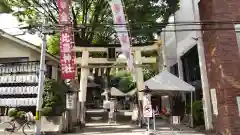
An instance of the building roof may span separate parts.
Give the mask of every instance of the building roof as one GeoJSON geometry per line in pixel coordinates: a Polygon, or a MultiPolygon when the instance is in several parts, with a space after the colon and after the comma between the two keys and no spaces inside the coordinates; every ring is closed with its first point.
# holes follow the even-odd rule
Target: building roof
{"type": "MultiPolygon", "coordinates": [[[[31,43],[21,39],[17,37],[7,33],[2,30],[0,30],[0,36],[4,37],[17,43],[20,45],[23,45],[21,46],[26,47],[38,52],[41,53],[41,49],[40,47],[35,45],[31,43]]],[[[59,58],[58,58],[55,56],[47,52],[46,53],[46,57],[50,59],[59,63],[60,62],[59,58]]]]}

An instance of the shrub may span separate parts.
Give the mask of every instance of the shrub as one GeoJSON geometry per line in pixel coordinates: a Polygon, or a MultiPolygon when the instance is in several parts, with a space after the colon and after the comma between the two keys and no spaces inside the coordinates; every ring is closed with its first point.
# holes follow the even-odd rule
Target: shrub
{"type": "Polygon", "coordinates": [[[24,117],[26,113],[27,112],[22,111],[18,111],[16,117],[16,118],[20,118],[20,119],[24,118],[24,117]]]}
{"type": "Polygon", "coordinates": [[[9,108],[8,115],[10,117],[11,117],[15,119],[23,119],[26,113],[26,112],[19,110],[15,108],[11,108],[10,110],[9,108]]]}
{"type": "Polygon", "coordinates": [[[61,116],[62,114],[65,110],[65,105],[66,99],[65,95],[69,88],[66,86],[64,82],[61,83],[51,79],[46,79],[45,84],[43,96],[43,99],[42,112],[41,112],[43,116],[61,116]]]}
{"type": "Polygon", "coordinates": [[[11,117],[16,117],[17,116],[17,112],[18,112],[16,108],[10,108],[8,112],[8,116],[11,117]]]}
{"type": "MultiPolygon", "coordinates": [[[[202,101],[194,101],[193,104],[193,119],[194,125],[198,126],[199,125],[204,125],[204,119],[203,108],[202,101]]],[[[190,114],[191,112],[191,106],[189,103],[187,106],[187,114],[190,114]]]]}
{"type": "Polygon", "coordinates": [[[42,109],[42,114],[40,115],[46,116],[50,116],[50,115],[53,111],[52,107],[45,107],[43,108],[42,109]]]}

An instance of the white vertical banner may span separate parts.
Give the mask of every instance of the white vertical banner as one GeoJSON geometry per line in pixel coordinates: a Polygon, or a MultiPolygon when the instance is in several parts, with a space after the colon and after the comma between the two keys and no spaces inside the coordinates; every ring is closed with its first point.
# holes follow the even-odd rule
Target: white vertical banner
{"type": "Polygon", "coordinates": [[[130,39],[126,25],[127,24],[126,21],[124,12],[123,5],[121,0],[109,0],[109,4],[111,8],[113,15],[113,19],[115,26],[116,24],[115,29],[117,33],[118,38],[120,42],[122,51],[124,55],[127,59],[127,65],[131,72],[133,68],[133,58],[131,54],[131,46],[130,39]]]}

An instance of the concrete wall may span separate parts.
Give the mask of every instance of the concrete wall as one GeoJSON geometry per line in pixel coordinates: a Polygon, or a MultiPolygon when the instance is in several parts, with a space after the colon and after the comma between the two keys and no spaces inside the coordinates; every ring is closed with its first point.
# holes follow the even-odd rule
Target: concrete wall
{"type": "Polygon", "coordinates": [[[165,47],[167,57],[167,61],[168,67],[169,67],[177,63],[177,58],[181,56],[194,46],[196,43],[196,41],[192,38],[196,38],[196,31],[191,31],[191,29],[195,29],[195,26],[193,25],[186,25],[186,23],[192,23],[194,20],[192,2],[192,0],[180,0],[180,8],[175,14],[174,18],[174,22],[178,25],[174,26],[171,24],[170,24],[163,30],[166,30],[166,32],[162,32],[161,35],[161,39],[164,40],[164,34],[165,36],[165,47]],[[178,30],[175,32],[169,32],[169,30],[178,30]]]}
{"type": "Polygon", "coordinates": [[[192,25],[185,25],[182,23],[189,23],[194,21],[193,11],[192,4],[192,0],[180,0],[180,9],[176,12],[173,20],[172,21],[177,23],[177,25],[175,27],[173,24],[169,24],[164,30],[166,30],[166,32],[162,32],[161,34],[161,38],[164,42],[165,43],[166,61],[168,67],[169,67],[177,63],[177,57],[179,57],[181,56],[194,46],[196,43],[196,41],[192,39],[192,37],[196,37],[196,32],[192,31],[185,31],[187,30],[194,29],[194,26],[192,25]],[[181,31],[174,32],[174,30],[183,30],[181,31]],[[170,30],[173,31],[173,32],[168,31],[170,30]]]}
{"type": "MultiPolygon", "coordinates": [[[[166,32],[162,32],[161,34],[161,38],[164,42],[164,47],[159,48],[161,49],[165,49],[165,51],[164,51],[166,56],[165,61],[166,59],[166,64],[167,68],[168,68],[176,63],[177,58],[176,51],[177,51],[176,48],[176,43],[175,32],[168,32],[171,30],[175,30],[175,27],[170,25],[168,26],[163,30],[166,30],[166,32]]],[[[164,53],[163,54],[164,56],[164,53]]],[[[164,61],[164,58],[163,59],[164,61]]]]}

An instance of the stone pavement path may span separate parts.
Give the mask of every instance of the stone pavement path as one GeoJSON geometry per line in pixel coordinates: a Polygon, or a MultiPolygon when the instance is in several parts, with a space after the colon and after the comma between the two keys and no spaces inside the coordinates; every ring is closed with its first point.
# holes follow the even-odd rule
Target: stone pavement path
{"type": "MultiPolygon", "coordinates": [[[[87,126],[81,132],[68,134],[66,135],[144,135],[144,134],[146,130],[144,129],[139,129],[139,128],[129,124],[116,124],[98,123],[90,123],[85,125],[87,126]]],[[[157,133],[157,135],[205,135],[201,133],[199,133],[188,128],[183,126],[184,127],[179,127],[182,129],[181,131],[177,130],[171,130],[171,128],[170,126],[158,124],[157,129],[156,127],[157,133]]]]}

